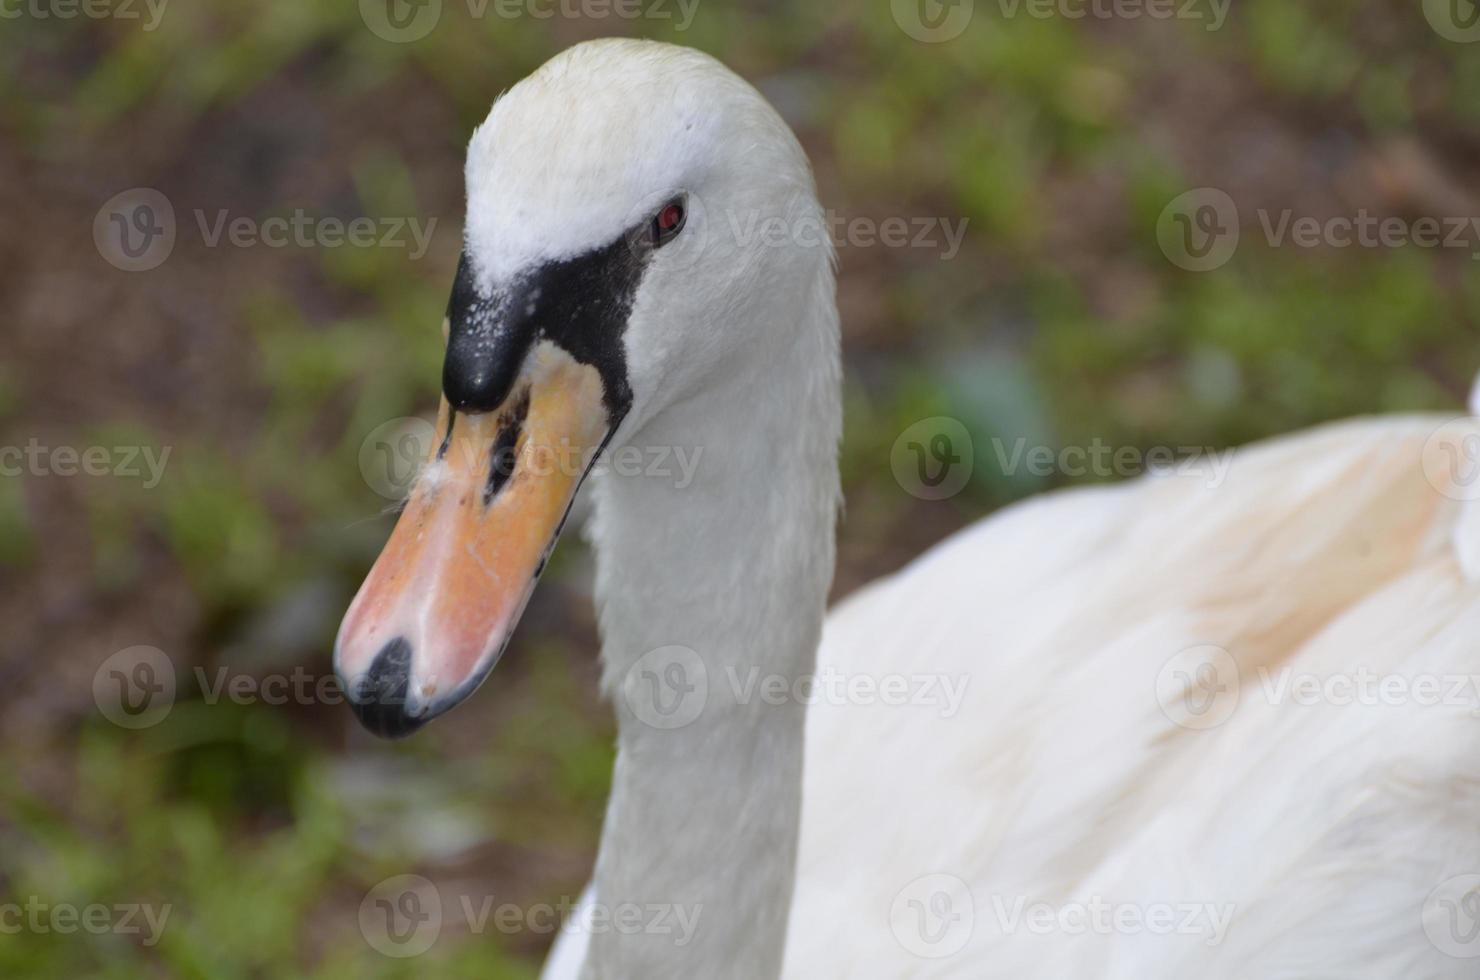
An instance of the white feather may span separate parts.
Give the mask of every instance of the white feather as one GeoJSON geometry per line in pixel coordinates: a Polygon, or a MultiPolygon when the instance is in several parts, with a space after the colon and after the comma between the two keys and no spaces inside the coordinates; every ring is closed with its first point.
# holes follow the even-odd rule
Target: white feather
{"type": "Polygon", "coordinates": [[[1222,486],[1170,479],[1056,496],[1011,509],[963,533],[841,606],[828,620],[819,662],[865,675],[964,676],[970,680],[960,712],[820,704],[809,715],[803,835],[785,976],[952,977],[1471,977],[1474,965],[1442,954],[1423,931],[1426,898],[1447,877],[1480,872],[1480,732],[1473,637],[1480,628],[1480,597],[1443,543],[1455,510],[1424,478],[1420,455],[1438,420],[1414,418],[1336,426],[1239,452],[1222,486]],[[890,905],[914,879],[934,872],[968,882],[974,902],[969,941],[947,958],[924,959],[888,925],[890,905]],[[1178,727],[1157,698],[1157,677],[1177,652],[1205,645],[1225,648],[1238,666],[1237,706],[1223,724],[1202,730],[1178,727]],[[1003,928],[1018,903],[1070,910],[1099,898],[1136,910],[1212,906],[1232,917],[1225,936],[1206,913],[1187,936],[1003,928]],[[1449,704],[1302,704],[1281,696],[1286,678],[1343,678],[1363,671],[1404,684],[1432,677],[1454,698],[1449,704]]]}

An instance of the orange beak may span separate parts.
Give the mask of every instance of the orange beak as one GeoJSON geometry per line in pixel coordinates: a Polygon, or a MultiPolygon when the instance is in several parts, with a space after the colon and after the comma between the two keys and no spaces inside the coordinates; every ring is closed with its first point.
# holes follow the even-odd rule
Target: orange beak
{"type": "Polygon", "coordinates": [[[577,362],[553,343],[535,344],[505,403],[491,412],[454,413],[444,398],[437,431],[446,435],[433,450],[389,540],[347,612],[336,641],[335,667],[353,706],[367,728],[384,737],[403,737],[467,698],[488,675],[506,645],[552,549],[576,492],[613,426],[604,403],[601,377],[595,368],[577,362]]]}

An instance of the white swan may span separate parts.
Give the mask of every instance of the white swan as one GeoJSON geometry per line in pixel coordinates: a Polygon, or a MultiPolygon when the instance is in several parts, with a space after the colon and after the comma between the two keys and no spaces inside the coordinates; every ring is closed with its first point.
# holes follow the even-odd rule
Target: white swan
{"type": "Polygon", "coordinates": [[[470,144],[466,249],[451,303],[441,428],[446,434],[339,633],[335,661],[367,726],[402,735],[467,697],[500,655],[595,449],[607,450],[592,479],[604,685],[619,715],[619,755],[593,883],[598,920],[555,950],[547,977],[621,978],[1015,977],[1472,978],[1480,921],[1480,669],[1480,532],[1474,512],[1476,424],[1415,417],[1345,423],[1238,452],[1225,480],[1169,475],[1035,500],[968,529],[822,618],[832,567],[840,425],[838,331],[829,246],[815,234],[765,234],[821,221],[808,166],[795,138],[756,92],[710,58],[682,48],[609,40],[567,50],[501,98],[470,144]],[[690,483],[651,471],[659,451],[702,452],[690,483]],[[843,696],[790,686],[811,674],[853,679],[843,696]]]}

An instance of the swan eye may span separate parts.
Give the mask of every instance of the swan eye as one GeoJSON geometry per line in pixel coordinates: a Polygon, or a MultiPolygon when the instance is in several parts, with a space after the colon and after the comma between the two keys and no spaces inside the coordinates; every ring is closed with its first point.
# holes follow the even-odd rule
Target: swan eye
{"type": "Polygon", "coordinates": [[[669,243],[683,230],[686,220],[686,209],[681,201],[672,201],[662,207],[653,219],[651,230],[654,248],[661,247],[669,243]]]}

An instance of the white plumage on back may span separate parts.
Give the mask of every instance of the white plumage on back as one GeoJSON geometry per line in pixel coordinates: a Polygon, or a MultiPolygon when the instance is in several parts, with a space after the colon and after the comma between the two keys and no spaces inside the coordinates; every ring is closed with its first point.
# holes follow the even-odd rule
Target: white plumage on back
{"type": "MultiPolygon", "coordinates": [[[[1237,452],[1225,483],[1209,489],[1205,476],[1156,478],[1026,502],[971,528],[846,602],[828,618],[818,668],[850,674],[965,677],[961,709],[948,719],[938,705],[899,707],[815,704],[809,714],[803,831],[785,977],[1282,977],[1473,978],[1476,963],[1448,956],[1426,937],[1424,916],[1445,911],[1428,897],[1447,879],[1480,872],[1480,590],[1461,568],[1454,532],[1472,522],[1475,506],[1453,499],[1467,488],[1429,479],[1458,444],[1436,435],[1442,418],[1343,423],[1237,452]],[[1193,664],[1219,656],[1202,648],[1225,649],[1238,670],[1202,717],[1183,713],[1158,685],[1182,650],[1193,664]],[[1143,916],[1165,908],[1179,920],[1174,934],[1028,924],[1032,905],[1071,916],[1098,903],[1143,916]],[[960,919],[930,922],[930,908],[899,903],[927,874],[960,879],[971,893],[937,909],[960,919]],[[1360,704],[1363,673],[1395,690],[1391,703],[1360,704]],[[1318,681],[1330,698],[1297,695],[1318,681]]],[[[945,877],[914,888],[950,895],[945,877]]]]}

